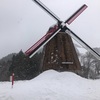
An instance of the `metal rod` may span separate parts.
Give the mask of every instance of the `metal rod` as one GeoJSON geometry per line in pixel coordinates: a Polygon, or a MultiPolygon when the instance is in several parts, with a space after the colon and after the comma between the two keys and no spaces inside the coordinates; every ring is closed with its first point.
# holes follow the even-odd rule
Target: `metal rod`
{"type": "Polygon", "coordinates": [[[73,64],[73,62],[62,62],[62,64],[73,64]]]}
{"type": "Polygon", "coordinates": [[[39,0],[32,0],[37,4],[49,14],[56,20],[59,22],[60,22],[60,18],[56,15],[47,7],[39,0]]]}
{"type": "Polygon", "coordinates": [[[68,28],[67,28],[65,32],[68,34],[74,39],[87,50],[93,55],[95,56],[93,57],[96,57],[99,61],[100,59],[100,54],[99,54],[87,44],[80,38],[73,32],[68,28]]]}

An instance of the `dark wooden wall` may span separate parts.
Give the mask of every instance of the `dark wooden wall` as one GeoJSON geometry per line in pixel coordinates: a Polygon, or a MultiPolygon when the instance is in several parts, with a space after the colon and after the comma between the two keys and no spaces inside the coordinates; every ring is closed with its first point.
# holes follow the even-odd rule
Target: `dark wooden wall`
{"type": "Polygon", "coordinates": [[[67,71],[65,70],[70,71],[75,71],[73,72],[80,70],[80,64],[76,51],[71,38],[69,35],[63,32],[59,32],[58,34],[45,45],[44,49],[43,53],[44,51],[43,62],[42,67],[42,71],[48,70],[49,69],[53,69],[59,71],[67,71]]]}

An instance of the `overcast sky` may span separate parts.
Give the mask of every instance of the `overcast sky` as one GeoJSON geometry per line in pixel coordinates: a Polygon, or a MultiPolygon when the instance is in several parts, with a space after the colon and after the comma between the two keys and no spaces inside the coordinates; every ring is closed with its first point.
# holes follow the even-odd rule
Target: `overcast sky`
{"type": "MultiPolygon", "coordinates": [[[[10,53],[18,52],[22,49],[24,51],[25,51],[31,46],[44,35],[50,26],[56,23],[56,21],[44,11],[36,4],[31,0],[0,0],[0,58],[1,58],[9,54],[10,53]]],[[[99,14],[100,6],[100,0],[40,0],[48,7],[63,21],[67,19],[79,8],[84,4],[85,4],[89,7],[70,25],[67,26],[74,32],[87,43],[92,47],[100,47],[100,12],[99,14]]]]}

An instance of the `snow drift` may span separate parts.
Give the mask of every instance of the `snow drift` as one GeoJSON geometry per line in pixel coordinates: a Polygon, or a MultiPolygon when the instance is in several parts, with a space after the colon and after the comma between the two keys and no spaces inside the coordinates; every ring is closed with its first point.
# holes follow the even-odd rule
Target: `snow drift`
{"type": "Polygon", "coordinates": [[[16,81],[13,88],[11,88],[11,82],[0,82],[0,100],[100,100],[100,80],[89,80],[81,77],[73,73],[69,72],[57,72],[53,70],[48,70],[50,71],[45,71],[45,72],[41,74],[37,77],[29,81],[16,81]]]}

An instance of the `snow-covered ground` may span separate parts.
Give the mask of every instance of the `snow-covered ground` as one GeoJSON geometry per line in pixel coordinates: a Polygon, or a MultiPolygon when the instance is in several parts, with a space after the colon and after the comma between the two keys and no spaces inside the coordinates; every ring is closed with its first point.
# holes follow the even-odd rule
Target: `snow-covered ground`
{"type": "Polygon", "coordinates": [[[16,81],[13,88],[11,88],[11,82],[0,82],[0,100],[100,100],[100,80],[91,80],[85,79],[73,73],[69,72],[62,72],[60,73],[53,70],[48,70],[50,71],[46,71],[34,79],[33,79],[29,81],[16,81]]]}

